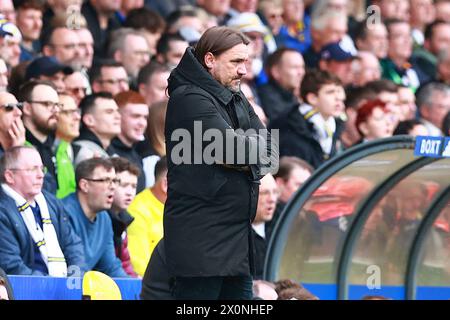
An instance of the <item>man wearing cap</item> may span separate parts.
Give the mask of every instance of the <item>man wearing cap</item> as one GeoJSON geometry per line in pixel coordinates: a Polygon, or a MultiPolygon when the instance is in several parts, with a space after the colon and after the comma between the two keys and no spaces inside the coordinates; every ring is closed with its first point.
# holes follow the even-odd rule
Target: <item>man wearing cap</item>
{"type": "Polygon", "coordinates": [[[319,66],[320,70],[328,72],[337,76],[341,80],[344,85],[348,85],[352,83],[352,69],[351,71],[352,61],[357,57],[352,53],[345,49],[341,42],[335,42],[327,45],[323,47],[320,53],[320,57],[319,66]]]}
{"type": "Polygon", "coordinates": [[[62,64],[54,57],[47,56],[43,56],[35,59],[31,63],[26,69],[25,80],[30,80],[32,79],[48,81],[54,84],[56,88],[58,93],[65,92],[66,86],[64,80],[65,76],[73,73],[73,69],[70,67],[62,64]]]}
{"type": "Polygon", "coordinates": [[[20,44],[22,40],[22,35],[17,26],[10,22],[6,20],[0,14],[0,58],[4,59],[10,69],[18,65],[20,61],[20,55],[21,53],[20,44]]]}

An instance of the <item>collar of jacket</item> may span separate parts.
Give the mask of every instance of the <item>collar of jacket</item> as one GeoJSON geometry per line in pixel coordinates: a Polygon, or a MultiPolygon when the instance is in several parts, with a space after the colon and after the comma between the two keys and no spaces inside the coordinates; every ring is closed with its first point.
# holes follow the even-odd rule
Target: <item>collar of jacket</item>
{"type": "MultiPolygon", "coordinates": [[[[296,104],[286,116],[286,120],[290,129],[297,132],[300,134],[313,140],[315,140],[314,135],[314,127],[313,123],[307,120],[304,115],[303,116],[299,109],[300,104],[296,104]]],[[[340,137],[342,132],[345,127],[345,122],[339,118],[335,117],[336,128],[333,137],[340,137]]]]}
{"type": "Polygon", "coordinates": [[[135,145],[134,145],[131,147],[130,147],[126,145],[117,137],[115,137],[111,142],[111,144],[109,144],[115,148],[115,149],[130,152],[134,150],[135,145]]]}
{"type": "Polygon", "coordinates": [[[305,137],[307,137],[312,140],[314,140],[313,133],[314,131],[313,124],[307,121],[304,117],[299,110],[299,104],[295,104],[292,108],[285,116],[286,122],[291,129],[292,130],[300,134],[305,137]]]}
{"type": "Polygon", "coordinates": [[[52,149],[53,147],[54,142],[55,138],[55,134],[53,133],[52,133],[48,135],[46,140],[43,143],[38,140],[32,133],[32,132],[27,129],[26,130],[26,140],[30,143],[35,146],[44,146],[49,148],[52,149]]]}
{"type": "Polygon", "coordinates": [[[288,101],[292,101],[292,103],[296,103],[296,99],[293,93],[285,89],[279,85],[279,83],[272,79],[269,79],[269,80],[268,84],[274,88],[277,92],[279,92],[283,99],[283,100],[288,101]]]}
{"type": "Polygon", "coordinates": [[[83,125],[80,131],[80,135],[79,136],[75,141],[82,140],[87,140],[93,142],[103,148],[103,146],[100,140],[95,134],[94,132],[93,132],[85,126],[83,125]]]}
{"type": "Polygon", "coordinates": [[[399,75],[403,76],[407,70],[411,68],[412,67],[411,63],[407,62],[403,65],[401,66],[397,66],[390,58],[386,57],[387,58],[382,59],[382,64],[384,63],[386,67],[386,69],[391,69],[398,73],[399,75]]]}
{"type": "Polygon", "coordinates": [[[233,97],[233,93],[213,78],[211,74],[205,70],[205,69],[198,61],[194,55],[194,50],[190,47],[186,49],[186,50],[179,64],[172,72],[169,78],[169,83],[168,88],[169,96],[178,86],[184,85],[193,84],[203,89],[219,100],[222,104],[227,105],[229,104],[233,97]]]}
{"type": "Polygon", "coordinates": [[[123,231],[134,221],[134,217],[133,217],[125,210],[123,211],[122,211],[117,214],[115,214],[110,211],[108,211],[108,214],[110,215],[113,225],[114,223],[122,225],[123,230],[121,231],[123,231]]]}

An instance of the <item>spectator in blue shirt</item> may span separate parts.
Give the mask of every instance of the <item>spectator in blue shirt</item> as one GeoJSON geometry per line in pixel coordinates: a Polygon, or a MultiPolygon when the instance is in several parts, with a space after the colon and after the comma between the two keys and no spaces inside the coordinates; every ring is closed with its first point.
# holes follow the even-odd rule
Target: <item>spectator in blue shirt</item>
{"type": "Polygon", "coordinates": [[[75,172],[77,187],[76,192],[63,199],[63,202],[70,217],[70,221],[75,231],[82,240],[84,247],[86,263],[88,270],[96,270],[104,273],[112,277],[128,277],[122,267],[121,261],[116,257],[113,240],[113,232],[111,220],[106,210],[111,209],[114,197],[114,192],[118,181],[116,175],[113,165],[110,160],[101,158],[93,158],[81,162],[77,167],[75,172]]]}

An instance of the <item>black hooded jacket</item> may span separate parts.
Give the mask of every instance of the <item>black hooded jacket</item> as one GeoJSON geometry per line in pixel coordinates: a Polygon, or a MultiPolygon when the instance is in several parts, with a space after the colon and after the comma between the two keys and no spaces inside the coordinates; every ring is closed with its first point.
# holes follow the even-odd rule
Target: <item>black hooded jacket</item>
{"type": "MultiPolygon", "coordinates": [[[[241,92],[232,92],[215,80],[195,58],[192,48],[188,48],[179,64],[170,75],[168,88],[170,97],[167,110],[165,132],[168,161],[168,197],[165,204],[164,221],[164,234],[167,265],[172,276],[198,277],[221,276],[236,276],[251,275],[253,268],[253,246],[251,236],[251,223],[256,213],[259,183],[262,165],[252,163],[249,149],[252,138],[231,129],[265,129],[250,105],[241,92]],[[234,155],[239,154],[245,160],[240,165],[226,157],[229,150],[224,148],[223,157],[217,154],[214,163],[207,163],[202,156],[210,142],[202,141],[196,145],[198,137],[208,129],[216,129],[224,135],[226,130],[232,131],[232,138],[244,144],[246,148],[234,148],[234,155]],[[179,153],[179,148],[182,143],[192,148],[179,153]],[[183,132],[189,135],[192,141],[179,138],[183,132]],[[181,153],[189,160],[180,163],[181,153]]],[[[276,151],[267,150],[268,154],[277,155],[276,151]]],[[[226,143],[219,138],[219,142],[226,143]]]]}

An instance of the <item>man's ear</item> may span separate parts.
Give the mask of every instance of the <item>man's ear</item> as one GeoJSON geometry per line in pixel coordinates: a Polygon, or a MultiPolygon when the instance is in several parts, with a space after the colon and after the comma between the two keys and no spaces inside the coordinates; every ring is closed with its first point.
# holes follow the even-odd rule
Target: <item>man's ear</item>
{"type": "Polygon", "coordinates": [[[95,119],[92,114],[86,113],[88,114],[83,115],[82,119],[82,123],[83,123],[89,128],[93,127],[95,124],[95,119]]]}
{"type": "Polygon", "coordinates": [[[279,177],[277,177],[276,179],[275,177],[275,181],[278,187],[280,194],[284,192],[286,182],[283,178],[279,177]]]}
{"type": "Polygon", "coordinates": [[[4,175],[5,182],[8,184],[13,184],[14,180],[13,174],[11,170],[5,170],[4,175]]]}
{"type": "Polygon", "coordinates": [[[146,97],[146,84],[142,83],[138,85],[138,91],[141,96],[146,97]]]}
{"type": "Polygon", "coordinates": [[[328,62],[325,60],[321,59],[319,62],[319,69],[322,70],[328,70],[328,62]]]}
{"type": "Polygon", "coordinates": [[[269,72],[273,79],[275,79],[277,81],[281,80],[280,79],[280,72],[278,66],[275,65],[270,68],[269,72]]]}
{"type": "Polygon", "coordinates": [[[92,88],[93,93],[99,92],[102,91],[101,86],[99,81],[95,80],[96,81],[93,81],[91,86],[92,88]]]}
{"type": "Polygon", "coordinates": [[[428,106],[424,105],[420,108],[419,109],[419,113],[424,119],[428,119],[430,115],[430,108],[429,110],[428,106]]]}
{"type": "Polygon", "coordinates": [[[284,184],[284,179],[280,177],[276,177],[278,178],[275,178],[275,180],[279,188],[283,186],[284,184]]]}
{"type": "Polygon", "coordinates": [[[318,100],[318,98],[316,94],[309,92],[311,93],[307,93],[306,98],[306,102],[311,105],[314,106],[317,104],[318,100]]]}
{"type": "Polygon", "coordinates": [[[32,107],[30,103],[26,102],[24,102],[22,110],[23,115],[30,116],[32,115],[32,107]]]}
{"type": "Polygon", "coordinates": [[[211,52],[207,52],[204,57],[204,62],[207,68],[210,69],[214,66],[215,58],[215,57],[211,52]]]}
{"type": "Polygon", "coordinates": [[[122,52],[120,50],[116,50],[113,55],[113,59],[118,62],[123,62],[123,58],[122,60],[123,57],[122,52]]]}
{"type": "Polygon", "coordinates": [[[52,47],[53,46],[47,45],[46,45],[42,48],[42,52],[44,56],[52,56],[54,55],[54,51],[52,47]]]}
{"type": "Polygon", "coordinates": [[[81,192],[86,193],[87,193],[89,189],[88,186],[87,180],[83,179],[80,179],[78,183],[78,188],[81,192]]]}
{"type": "Polygon", "coordinates": [[[167,176],[166,175],[163,179],[163,183],[162,186],[165,193],[167,194],[168,186],[167,176]]]}

